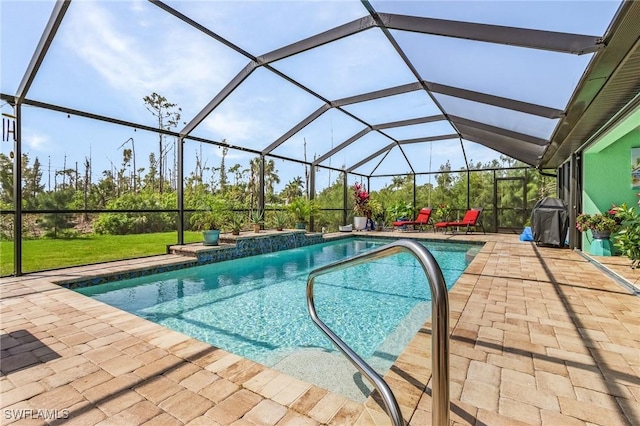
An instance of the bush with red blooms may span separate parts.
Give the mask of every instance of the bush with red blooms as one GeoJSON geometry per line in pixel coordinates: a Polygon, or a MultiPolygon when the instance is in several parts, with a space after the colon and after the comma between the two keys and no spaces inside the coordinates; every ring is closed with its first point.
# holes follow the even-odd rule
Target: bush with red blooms
{"type": "Polygon", "coordinates": [[[368,216],[371,212],[369,205],[370,194],[364,189],[363,185],[359,183],[355,183],[352,187],[352,191],[354,202],[353,209],[355,216],[368,216]]]}

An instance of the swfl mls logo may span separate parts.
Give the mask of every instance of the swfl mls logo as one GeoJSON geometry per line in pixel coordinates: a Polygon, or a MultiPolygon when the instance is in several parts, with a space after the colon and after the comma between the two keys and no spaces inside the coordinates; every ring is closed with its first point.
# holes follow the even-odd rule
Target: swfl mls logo
{"type": "Polygon", "coordinates": [[[4,419],[7,420],[32,419],[43,419],[47,420],[64,419],[69,419],[69,410],[65,409],[61,410],[51,409],[50,410],[44,409],[4,409],[4,419]]]}
{"type": "Polygon", "coordinates": [[[14,142],[17,140],[16,133],[16,123],[15,119],[16,117],[10,114],[6,113],[2,113],[2,142],[14,142]]]}

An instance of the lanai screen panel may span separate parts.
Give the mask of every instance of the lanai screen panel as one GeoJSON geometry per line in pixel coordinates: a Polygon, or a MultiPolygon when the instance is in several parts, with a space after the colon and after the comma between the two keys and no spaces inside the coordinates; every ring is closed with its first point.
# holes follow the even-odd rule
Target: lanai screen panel
{"type": "Polygon", "coordinates": [[[479,169],[484,168],[499,167],[498,161],[503,154],[494,150],[477,143],[463,139],[462,141],[466,155],[467,161],[470,169],[479,169]]]}
{"type": "Polygon", "coordinates": [[[463,117],[470,120],[494,126],[543,139],[549,139],[558,122],[558,117],[553,119],[505,108],[480,103],[461,98],[439,94],[433,95],[449,114],[454,116],[463,117]]]}
{"type": "Polygon", "coordinates": [[[305,160],[310,162],[319,157],[341,142],[347,139],[352,135],[360,131],[365,126],[361,123],[336,109],[331,109],[302,129],[281,145],[272,151],[273,154],[280,155],[299,160],[305,160]],[[306,159],[305,156],[305,143],[306,145],[306,159]]]}
{"type": "Polygon", "coordinates": [[[455,134],[455,130],[447,120],[439,120],[433,122],[417,124],[408,126],[402,126],[385,129],[383,131],[388,135],[397,140],[411,140],[421,138],[435,137],[435,136],[455,134]]]}
{"type": "Polygon", "coordinates": [[[273,63],[273,67],[295,79],[328,100],[334,100],[416,81],[414,77],[386,39],[380,30],[373,28],[273,63]]]}
{"type": "MultiPolygon", "coordinates": [[[[139,130],[135,131],[131,127],[112,124],[41,108],[29,107],[22,109],[22,153],[28,155],[31,165],[37,158],[43,170],[42,181],[46,190],[55,190],[56,180],[61,180],[64,175],[72,176],[74,181],[86,179],[94,183],[109,175],[116,181],[121,174],[131,181],[134,174],[148,174],[150,167],[149,154],[155,153],[155,160],[158,161],[158,133],[139,130]]],[[[175,172],[175,151],[174,138],[168,137],[164,139],[167,166],[175,172]]]]}
{"type": "MultiPolygon", "coordinates": [[[[355,164],[370,155],[386,147],[393,142],[388,138],[374,131],[370,131],[363,136],[357,139],[344,148],[340,150],[333,155],[320,162],[321,165],[329,166],[348,169],[355,164]]],[[[338,148],[340,144],[335,147],[338,148]]]]}
{"type": "Polygon", "coordinates": [[[574,55],[513,46],[398,31],[391,31],[395,38],[416,67],[423,79],[441,84],[522,101],[544,106],[563,109],[566,105],[576,85],[587,66],[591,55],[574,55]]]}
{"type": "MultiPolygon", "coordinates": [[[[322,167],[316,167],[315,171],[316,175],[315,187],[317,195],[335,186],[342,188],[343,180],[343,173],[339,171],[322,167]]],[[[336,196],[330,200],[325,200],[324,207],[341,209],[343,203],[342,192],[340,191],[338,196],[336,196]]]]}
{"type": "MultiPolygon", "coordinates": [[[[140,99],[154,90],[181,107],[183,124],[190,121],[208,102],[220,95],[241,69],[255,60],[256,71],[229,91],[230,96],[214,108],[212,112],[192,134],[252,150],[288,156],[297,145],[286,140],[293,127],[319,107],[336,100],[403,85],[419,85],[432,91],[431,97],[422,90],[340,107],[391,144],[397,137],[386,138],[374,129],[381,124],[444,113],[449,116],[460,135],[533,164],[540,158],[546,140],[557,123],[557,118],[530,117],[524,113],[465,99],[465,94],[440,93],[432,84],[563,110],[592,55],[549,51],[464,39],[469,34],[458,32],[459,37],[429,35],[394,28],[389,13],[598,36],[604,34],[620,2],[370,2],[381,17],[378,23],[392,28],[387,33],[373,26],[366,2],[166,2],[167,6],[148,2],[116,2],[106,7],[103,3],[73,1],[28,97],[146,124],[156,124],[140,99]],[[407,65],[386,36],[394,38],[411,63],[407,65]],[[345,24],[356,31],[341,38],[338,27],[345,24]],[[55,79],[56,72],[63,72],[68,79],[55,79]],[[362,31],[350,24],[359,19],[362,31]],[[410,101],[398,105],[399,97],[410,101]],[[100,91],[101,85],[112,90],[100,91]]],[[[359,160],[353,158],[352,165],[375,153],[375,149],[361,150],[359,160]]],[[[511,43],[499,28],[492,29],[499,42],[511,43]]],[[[38,3],[37,14],[52,2],[38,3]]],[[[450,22],[454,33],[460,30],[459,22],[450,22]]],[[[397,130],[379,129],[386,135],[397,130]]]]}
{"type": "Polygon", "coordinates": [[[370,2],[378,12],[390,13],[478,23],[516,27],[581,34],[604,34],[619,6],[620,1],[526,1],[503,1],[495,2],[461,1],[453,2],[445,0],[437,1],[382,1],[374,0],[370,2]]]}
{"type": "Polygon", "coordinates": [[[0,27],[0,40],[2,40],[2,47],[0,51],[0,92],[12,94],[16,92],[33,54],[48,20],[55,2],[51,0],[43,0],[38,2],[15,1],[2,1],[1,12],[2,19],[0,27]],[[24,25],[28,21],[31,25],[24,25]]]}
{"type": "Polygon", "coordinates": [[[373,162],[375,166],[371,173],[377,175],[398,175],[409,174],[413,171],[407,159],[407,156],[403,146],[403,151],[397,146],[391,149],[379,162],[373,162]]]}
{"type": "Polygon", "coordinates": [[[467,167],[459,139],[446,139],[448,140],[409,144],[403,144],[402,147],[414,169],[418,172],[434,172],[438,170],[440,166],[449,162],[452,170],[459,170],[467,167]]]}
{"type": "Polygon", "coordinates": [[[341,2],[289,1],[166,1],[167,4],[255,56],[259,56],[346,23],[363,16],[365,12],[360,2],[354,1],[341,2]]]}
{"type": "Polygon", "coordinates": [[[47,55],[28,95],[29,98],[156,127],[158,121],[145,107],[143,97],[156,92],[182,109],[181,119],[187,121],[206,105],[215,93],[244,66],[244,58],[201,32],[187,25],[148,2],[88,2],[76,1],[71,3],[47,55]]]}
{"type": "Polygon", "coordinates": [[[342,108],[347,111],[358,116],[369,123],[378,124],[393,122],[404,120],[437,115],[441,114],[440,110],[433,102],[425,91],[420,88],[410,92],[347,105],[342,108]]]}
{"type": "Polygon", "coordinates": [[[211,139],[218,141],[224,139],[232,145],[261,151],[281,136],[301,120],[321,106],[322,102],[297,87],[286,80],[263,68],[259,68],[250,75],[211,113],[193,130],[192,135],[211,139]]]}

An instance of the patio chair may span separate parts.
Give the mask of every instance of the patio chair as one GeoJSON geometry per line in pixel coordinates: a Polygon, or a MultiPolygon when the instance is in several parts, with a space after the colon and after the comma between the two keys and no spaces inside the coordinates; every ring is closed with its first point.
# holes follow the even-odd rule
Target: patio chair
{"type": "Polygon", "coordinates": [[[462,220],[458,221],[439,222],[435,224],[435,229],[444,229],[446,233],[449,228],[455,228],[466,227],[466,234],[470,233],[470,228],[474,228],[474,232],[478,226],[482,227],[483,234],[486,234],[482,221],[480,218],[483,208],[474,208],[469,210],[468,210],[462,220]]]}
{"type": "Polygon", "coordinates": [[[433,226],[431,219],[432,208],[422,208],[419,212],[415,220],[401,220],[393,222],[394,229],[397,228],[401,228],[405,229],[409,225],[413,225],[414,227],[418,226],[422,230],[427,226],[433,226]]]}

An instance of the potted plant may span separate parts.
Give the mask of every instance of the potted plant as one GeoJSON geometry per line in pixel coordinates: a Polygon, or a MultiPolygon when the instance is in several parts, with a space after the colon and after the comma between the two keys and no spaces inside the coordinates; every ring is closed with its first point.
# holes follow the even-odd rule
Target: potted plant
{"type": "Polygon", "coordinates": [[[260,231],[262,223],[263,223],[263,212],[259,209],[255,209],[250,212],[250,220],[253,226],[253,230],[256,234],[260,231]]]}
{"type": "Polygon", "coordinates": [[[190,218],[190,222],[193,228],[203,232],[204,245],[218,245],[219,242],[220,228],[221,223],[227,210],[226,204],[224,200],[216,197],[212,197],[207,200],[200,203],[202,210],[199,210],[193,213],[190,218]]]}
{"type": "Polygon", "coordinates": [[[287,205],[287,209],[294,219],[296,229],[305,229],[307,222],[311,216],[317,212],[317,208],[315,202],[304,197],[296,197],[287,205]]]}
{"type": "Polygon", "coordinates": [[[228,219],[229,225],[231,229],[233,235],[239,235],[241,230],[244,225],[245,221],[245,216],[243,213],[234,211],[229,214],[228,219]]]}
{"type": "Polygon", "coordinates": [[[357,230],[362,230],[366,228],[367,220],[371,215],[371,210],[369,204],[370,195],[360,183],[355,183],[352,187],[353,206],[354,218],[354,228],[357,230]]]}
{"type": "Polygon", "coordinates": [[[283,229],[286,225],[288,221],[288,216],[286,212],[282,210],[276,210],[274,213],[274,221],[276,228],[277,231],[282,231],[283,229]]]}
{"type": "Polygon", "coordinates": [[[385,214],[385,210],[383,204],[379,200],[375,199],[371,199],[369,202],[369,207],[371,212],[371,216],[375,222],[375,229],[378,231],[382,231],[384,228],[385,214]]]}
{"type": "Polygon", "coordinates": [[[615,210],[611,210],[607,212],[592,214],[583,213],[577,216],[576,221],[576,227],[581,232],[591,231],[594,239],[608,239],[611,233],[617,231],[620,226],[620,221],[615,218],[615,210]]]}

